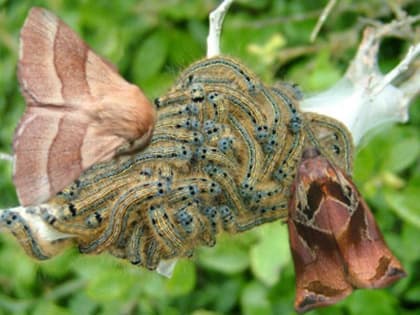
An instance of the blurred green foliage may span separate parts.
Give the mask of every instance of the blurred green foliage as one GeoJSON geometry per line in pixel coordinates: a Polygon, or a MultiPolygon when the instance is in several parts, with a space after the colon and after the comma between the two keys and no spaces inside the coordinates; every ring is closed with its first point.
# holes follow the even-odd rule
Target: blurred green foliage
{"type": "MultiPolygon", "coordinates": [[[[286,227],[277,221],[241,235],[220,237],[215,248],[201,248],[192,259],[179,261],[171,280],[104,255],[84,257],[72,249],[50,261],[39,263],[28,258],[11,236],[0,234],[0,314],[76,314],[155,314],[176,315],[181,314],[204,315],[235,314],[254,315],[293,314],[294,288],[294,275],[289,252],[286,227]]],[[[98,52],[115,63],[126,78],[142,87],[151,99],[168,89],[179,71],[193,61],[204,56],[207,31],[207,15],[218,3],[214,0],[167,0],[163,1],[141,0],[110,1],[62,0],[42,0],[32,1],[0,0],[0,152],[10,152],[14,128],[24,108],[24,102],[19,92],[16,74],[19,30],[30,6],[40,5],[52,10],[69,24],[98,52]]],[[[228,14],[222,39],[222,51],[240,59],[267,81],[282,79],[299,83],[305,92],[320,90],[333,84],[340,78],[354,53],[360,38],[361,25],[358,18],[365,17],[388,21],[393,17],[391,7],[399,1],[341,1],[324,26],[315,44],[310,44],[308,38],[326,1],[238,0],[228,14]]],[[[411,106],[410,121],[406,124],[382,129],[369,139],[358,152],[355,165],[355,180],[373,210],[388,243],[403,263],[409,276],[387,290],[359,290],[338,305],[314,311],[310,314],[419,314],[420,308],[420,203],[420,104],[418,100],[411,106]]],[[[0,160],[0,208],[18,205],[11,179],[11,165],[0,160]]],[[[407,47],[407,43],[397,40],[382,46],[380,64],[383,69],[388,69],[397,63],[407,47]]],[[[406,0],[404,8],[411,14],[419,14],[418,2],[406,0]]]]}

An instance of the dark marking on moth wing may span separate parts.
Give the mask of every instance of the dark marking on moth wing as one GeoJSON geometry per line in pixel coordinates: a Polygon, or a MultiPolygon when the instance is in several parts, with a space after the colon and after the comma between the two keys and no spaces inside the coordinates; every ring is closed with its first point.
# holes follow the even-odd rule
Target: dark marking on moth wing
{"type": "Polygon", "coordinates": [[[304,311],[308,308],[315,304],[317,304],[324,301],[326,299],[321,296],[312,293],[308,293],[310,294],[306,295],[299,305],[297,305],[299,313],[304,311]]]}
{"type": "Polygon", "coordinates": [[[322,185],[321,185],[317,182],[312,182],[308,190],[307,195],[308,206],[303,209],[303,212],[305,215],[309,220],[313,218],[313,216],[319,207],[322,200],[324,196],[322,189],[322,185]]]}
{"type": "Polygon", "coordinates": [[[369,280],[372,281],[379,280],[388,274],[387,273],[390,264],[391,263],[391,259],[388,257],[383,256],[383,257],[380,258],[378,265],[376,268],[376,272],[374,276],[369,280]]]}
{"type": "Polygon", "coordinates": [[[391,267],[386,274],[387,277],[402,277],[406,276],[406,274],[404,270],[398,268],[392,267],[391,267]]]}
{"type": "Polygon", "coordinates": [[[328,181],[325,185],[326,193],[327,195],[332,196],[336,199],[344,203],[349,207],[351,207],[352,203],[348,196],[345,195],[341,186],[335,181],[328,181]]]}
{"type": "Polygon", "coordinates": [[[324,296],[333,297],[338,295],[345,291],[328,286],[324,285],[321,281],[312,281],[307,287],[307,289],[311,291],[324,296]]]}
{"type": "Polygon", "coordinates": [[[351,234],[353,243],[357,245],[358,244],[363,241],[364,238],[366,238],[367,225],[364,208],[363,207],[361,203],[360,202],[356,210],[351,217],[349,225],[349,234],[350,236],[351,234]]]}

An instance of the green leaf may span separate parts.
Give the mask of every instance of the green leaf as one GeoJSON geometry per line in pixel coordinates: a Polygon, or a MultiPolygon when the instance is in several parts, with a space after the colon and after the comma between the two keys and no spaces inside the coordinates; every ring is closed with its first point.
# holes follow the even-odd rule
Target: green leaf
{"type": "Polygon", "coordinates": [[[98,306],[98,304],[97,304],[87,297],[84,291],[81,291],[77,293],[70,299],[69,304],[69,308],[74,315],[87,315],[94,314],[95,310],[98,306]]]}
{"type": "Polygon", "coordinates": [[[282,226],[277,222],[271,224],[267,224],[261,227],[259,231],[261,236],[258,244],[252,247],[250,254],[251,268],[255,276],[265,284],[271,286],[275,284],[278,281],[282,267],[290,261],[290,253],[288,241],[287,230],[285,225],[282,226]]]}
{"type": "Polygon", "coordinates": [[[385,199],[391,208],[400,217],[405,221],[420,229],[420,212],[419,195],[419,191],[408,191],[397,193],[388,193],[385,195],[385,199]]]}
{"type": "Polygon", "coordinates": [[[416,263],[415,262],[420,259],[420,252],[418,249],[418,244],[415,240],[420,239],[420,229],[414,225],[408,224],[403,224],[402,228],[402,232],[397,236],[396,246],[393,247],[400,255],[404,261],[416,263]]]}
{"type": "Polygon", "coordinates": [[[420,143],[418,138],[409,138],[405,139],[402,139],[394,144],[391,149],[384,162],[383,168],[395,172],[400,172],[405,169],[420,158],[420,143]]]}
{"type": "Polygon", "coordinates": [[[202,5],[206,3],[198,1],[166,1],[165,5],[161,7],[161,12],[166,15],[165,18],[166,20],[168,18],[176,21],[193,19],[196,18],[200,18],[200,17],[204,18],[212,7],[211,5],[206,7],[202,5]]]}
{"type": "Polygon", "coordinates": [[[330,53],[328,50],[324,50],[317,54],[315,58],[308,62],[302,65],[294,66],[289,77],[292,81],[297,82],[301,85],[303,90],[310,91],[317,91],[331,87],[334,84],[339,81],[341,77],[341,73],[337,67],[331,62],[330,53]]]}
{"type": "Polygon", "coordinates": [[[35,315],[72,315],[69,311],[64,308],[59,306],[52,302],[48,301],[43,301],[36,305],[36,306],[32,314],[35,315]]]}
{"type": "Polygon", "coordinates": [[[348,307],[350,314],[356,315],[365,314],[371,314],[392,315],[396,314],[396,309],[397,301],[395,297],[388,292],[384,290],[361,290],[359,291],[355,291],[348,299],[347,297],[346,306],[348,307]]]}
{"type": "Polygon", "coordinates": [[[245,281],[241,277],[237,276],[233,277],[231,276],[223,283],[219,284],[217,283],[218,296],[215,303],[215,309],[221,312],[226,313],[230,311],[238,302],[239,297],[243,286],[245,281]]]}
{"type": "Polygon", "coordinates": [[[196,280],[196,273],[195,266],[193,262],[188,260],[181,260],[178,261],[173,274],[171,278],[167,281],[165,287],[167,291],[170,296],[176,296],[183,295],[187,294],[192,291],[195,286],[196,280]]]}
{"type": "Polygon", "coordinates": [[[191,315],[221,315],[220,313],[206,310],[198,310],[194,311],[191,315]]]}
{"type": "Polygon", "coordinates": [[[270,0],[261,0],[257,1],[253,0],[238,0],[237,2],[242,5],[253,9],[262,9],[268,5],[269,1],[270,0]]]}
{"type": "Polygon", "coordinates": [[[374,142],[369,142],[369,146],[365,146],[359,151],[356,154],[354,162],[354,168],[353,175],[356,181],[360,183],[364,183],[370,179],[374,175],[376,171],[377,161],[376,147],[374,142]]]}
{"type": "Polygon", "coordinates": [[[404,298],[409,301],[412,302],[420,302],[420,284],[418,283],[414,285],[414,286],[407,290],[408,291],[404,294],[404,298]]]}
{"type": "Polygon", "coordinates": [[[267,291],[265,287],[257,282],[254,281],[248,284],[244,289],[241,298],[241,307],[244,315],[252,315],[256,314],[261,315],[271,315],[272,313],[269,301],[267,297],[267,291]]]}
{"type": "Polygon", "coordinates": [[[168,51],[168,44],[166,35],[162,32],[155,32],[147,38],[146,38],[137,52],[134,59],[133,68],[134,81],[141,86],[141,82],[150,78],[155,75],[161,70],[164,63],[166,59],[168,51]]]}
{"type": "Polygon", "coordinates": [[[163,95],[163,93],[167,92],[170,87],[173,83],[175,79],[172,74],[166,73],[162,74],[156,75],[146,80],[143,80],[140,87],[145,93],[148,97],[149,99],[153,99],[162,95],[163,95]]]}
{"type": "Polygon", "coordinates": [[[169,49],[169,59],[172,64],[180,70],[182,71],[184,67],[188,66],[189,63],[199,59],[203,58],[205,54],[205,50],[203,46],[200,46],[197,42],[193,40],[192,35],[189,33],[182,32],[175,30],[168,33],[168,38],[170,43],[170,47],[177,47],[177,49],[169,49]]]}
{"type": "Polygon", "coordinates": [[[112,300],[126,300],[130,295],[132,288],[138,280],[127,272],[120,270],[110,270],[104,269],[103,272],[99,272],[96,277],[92,278],[88,283],[86,290],[87,295],[93,300],[97,302],[106,302],[112,300]]]}
{"type": "Polygon", "coordinates": [[[228,274],[232,274],[236,273],[241,272],[246,269],[249,265],[249,258],[246,250],[240,247],[238,243],[228,237],[218,239],[218,244],[213,248],[201,248],[199,251],[198,259],[201,265],[205,266],[206,268],[228,274]]]}
{"type": "Polygon", "coordinates": [[[58,278],[58,279],[63,277],[69,273],[72,267],[70,261],[76,258],[77,252],[75,249],[67,249],[61,254],[55,257],[40,264],[40,268],[44,274],[54,278],[58,278]]]}
{"type": "Polygon", "coordinates": [[[17,241],[10,236],[9,242],[5,243],[9,246],[5,246],[4,242],[0,254],[0,276],[13,275],[13,281],[7,284],[12,286],[18,296],[27,296],[37,279],[36,278],[38,266],[31,258],[27,256],[21,248],[18,248],[19,245],[17,241]]]}

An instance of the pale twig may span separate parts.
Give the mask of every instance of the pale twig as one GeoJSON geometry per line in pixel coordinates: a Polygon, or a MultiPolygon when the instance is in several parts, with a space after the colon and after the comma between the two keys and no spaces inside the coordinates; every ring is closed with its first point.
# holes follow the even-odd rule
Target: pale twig
{"type": "Polygon", "coordinates": [[[324,9],[317,22],[311,34],[310,39],[311,42],[314,42],[322,26],[325,22],[327,18],[331,12],[333,8],[337,2],[336,0],[329,0],[329,1],[324,9]]]}
{"type": "Polygon", "coordinates": [[[0,152],[0,160],[2,160],[12,162],[13,160],[13,156],[9,154],[0,152]]]}
{"type": "Polygon", "coordinates": [[[407,72],[409,66],[418,55],[420,55],[420,43],[410,47],[406,55],[402,61],[393,69],[385,75],[379,84],[373,89],[372,94],[377,95],[378,94],[389,85],[398,77],[407,72]]]}
{"type": "Polygon", "coordinates": [[[401,83],[399,87],[403,91],[404,95],[404,100],[406,103],[410,103],[414,98],[420,94],[420,60],[418,60],[418,63],[414,62],[412,65],[410,70],[412,70],[413,74],[407,79],[402,83],[401,83]]]}
{"type": "Polygon", "coordinates": [[[391,36],[403,39],[408,39],[412,40],[415,36],[415,32],[409,27],[420,21],[420,15],[413,16],[408,16],[401,20],[395,20],[387,24],[383,24],[383,23],[377,20],[371,18],[361,17],[357,19],[365,26],[373,26],[376,30],[376,35],[379,39],[384,36],[391,36]]]}
{"type": "Polygon", "coordinates": [[[401,4],[399,1],[391,0],[387,0],[387,3],[388,5],[391,9],[398,20],[402,20],[406,18],[407,17],[407,13],[402,9],[401,4]]]}
{"type": "Polygon", "coordinates": [[[209,31],[207,39],[207,57],[209,58],[220,54],[220,37],[222,29],[223,21],[226,13],[234,0],[224,0],[215,10],[210,13],[209,18],[209,31]]]}

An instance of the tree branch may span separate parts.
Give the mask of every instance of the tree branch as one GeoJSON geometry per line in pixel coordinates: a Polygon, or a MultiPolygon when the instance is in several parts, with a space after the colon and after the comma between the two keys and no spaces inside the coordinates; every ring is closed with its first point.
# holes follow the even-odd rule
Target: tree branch
{"type": "Polygon", "coordinates": [[[2,160],[12,162],[13,160],[13,156],[9,154],[0,152],[0,161],[2,160]]]}
{"type": "Polygon", "coordinates": [[[310,36],[310,41],[313,42],[314,42],[322,26],[325,22],[328,16],[331,12],[333,8],[337,2],[336,0],[329,0],[329,1],[324,9],[317,22],[317,23],[310,36]]]}
{"type": "Polygon", "coordinates": [[[224,0],[216,9],[209,14],[209,31],[207,39],[207,57],[209,58],[220,54],[220,39],[224,18],[230,6],[234,0],[224,0]]]}

